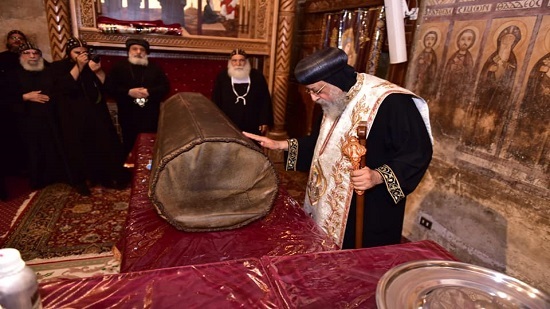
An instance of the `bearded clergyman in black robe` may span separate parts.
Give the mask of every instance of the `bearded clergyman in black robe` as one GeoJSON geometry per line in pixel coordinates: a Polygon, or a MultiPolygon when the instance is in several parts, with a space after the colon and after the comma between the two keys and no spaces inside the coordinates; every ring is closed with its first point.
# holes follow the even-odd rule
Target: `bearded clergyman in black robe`
{"type": "Polygon", "coordinates": [[[106,89],[116,100],[118,111],[118,117],[122,132],[125,157],[130,153],[139,133],[156,133],[161,104],[170,90],[170,85],[167,76],[160,66],[149,60],[150,47],[148,41],[141,39],[127,39],[126,44],[128,51],[128,59],[116,63],[110,71],[106,79],[106,89]]]}
{"type": "Polygon", "coordinates": [[[20,61],[20,67],[10,72],[11,79],[7,80],[6,97],[16,115],[17,127],[23,140],[25,147],[24,153],[18,153],[18,155],[25,158],[27,162],[31,188],[39,189],[53,183],[67,181],[67,176],[60,145],[59,133],[54,115],[55,102],[51,100],[52,83],[52,76],[47,68],[48,63],[43,60],[41,51],[31,43],[26,42],[19,47],[20,61]]]}
{"type": "Polygon", "coordinates": [[[408,90],[369,74],[356,72],[354,68],[347,64],[347,56],[343,50],[331,47],[313,53],[298,62],[294,73],[298,82],[306,86],[307,92],[323,110],[323,118],[319,128],[311,135],[297,139],[275,140],[266,137],[244,133],[249,137],[259,142],[264,148],[288,150],[287,169],[309,168],[309,176],[304,204],[304,209],[314,220],[341,248],[370,247],[401,243],[407,195],[414,191],[428,168],[433,153],[432,140],[427,103],[408,90]],[[363,205],[363,228],[360,241],[356,241],[356,223],[357,197],[360,193],[364,196],[363,205]],[[360,168],[357,160],[361,158],[358,129],[364,122],[366,134],[365,167],[360,168]]]}
{"type": "Polygon", "coordinates": [[[68,42],[66,48],[66,58],[53,63],[52,67],[54,79],[54,97],[56,101],[63,146],[70,173],[70,182],[81,195],[91,195],[90,187],[98,184],[105,187],[119,189],[125,188],[129,180],[129,173],[123,168],[124,158],[122,152],[122,145],[115,129],[105,98],[103,84],[105,76],[100,63],[89,59],[88,46],[86,42],[77,38],[71,38],[68,42]]]}
{"type": "MultiPolygon", "coordinates": [[[[15,118],[8,102],[0,95],[0,137],[4,145],[8,147],[11,151],[4,151],[0,152],[0,162],[12,162],[12,164],[4,165],[0,167],[0,199],[4,200],[8,198],[7,188],[4,180],[5,176],[19,174],[26,169],[25,163],[22,157],[18,155],[17,149],[23,148],[20,137],[11,130],[15,125],[15,118]]],[[[9,89],[7,82],[10,78],[9,73],[19,66],[19,53],[18,55],[19,46],[27,41],[25,34],[18,30],[10,30],[6,37],[6,50],[0,53],[0,93],[5,93],[9,89]]]]}
{"type": "Polygon", "coordinates": [[[269,127],[273,126],[273,116],[271,99],[266,80],[261,72],[251,67],[246,52],[240,49],[232,50],[228,63],[228,67],[217,76],[213,89],[212,100],[233,122],[240,130],[262,135],[265,135],[269,127]]]}

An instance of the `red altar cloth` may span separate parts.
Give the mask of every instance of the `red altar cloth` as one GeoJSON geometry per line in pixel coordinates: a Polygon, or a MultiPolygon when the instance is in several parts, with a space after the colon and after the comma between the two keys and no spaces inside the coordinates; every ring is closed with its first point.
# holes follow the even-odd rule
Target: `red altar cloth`
{"type": "Polygon", "coordinates": [[[376,290],[378,281],[387,271],[393,267],[406,262],[418,260],[456,260],[450,253],[432,241],[421,241],[419,242],[372,248],[323,252],[287,257],[282,256],[274,257],[264,257],[262,261],[276,286],[287,308],[376,308],[376,290]]]}
{"type": "Polygon", "coordinates": [[[57,281],[50,283],[41,284],[39,288],[42,300],[43,308],[275,308],[280,307],[279,299],[262,266],[258,259],[249,259],[174,268],[170,268],[100,277],[95,277],[57,281]]]}
{"type": "Polygon", "coordinates": [[[387,271],[393,267],[409,261],[430,259],[443,260],[456,260],[453,256],[438,245],[431,241],[420,242],[373,248],[311,253],[302,255],[254,258],[190,266],[186,266],[80,279],[62,279],[40,284],[39,288],[44,308],[231,308],[376,308],[376,287],[379,279],[387,271]]]}
{"type": "Polygon", "coordinates": [[[319,229],[312,219],[304,213],[299,203],[294,200],[282,186],[279,191],[271,212],[265,217],[241,228],[226,231],[194,233],[179,231],[158,215],[148,196],[149,176],[150,172],[146,167],[152,157],[155,134],[142,134],[138,137],[134,151],[135,159],[133,183],[128,216],[125,229],[117,246],[122,256],[121,263],[121,272],[130,272],[188,265],[192,265],[247,258],[258,258],[265,256],[291,255],[339,249],[337,245],[323,232],[319,229]]]}

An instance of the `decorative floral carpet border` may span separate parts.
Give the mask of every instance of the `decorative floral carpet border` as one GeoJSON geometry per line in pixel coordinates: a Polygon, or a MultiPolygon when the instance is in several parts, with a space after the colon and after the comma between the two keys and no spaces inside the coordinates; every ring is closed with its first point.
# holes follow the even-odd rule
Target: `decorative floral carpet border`
{"type": "Polygon", "coordinates": [[[31,192],[27,194],[26,193],[14,198],[7,201],[0,201],[0,247],[12,232],[14,227],[19,223],[21,219],[28,209],[29,203],[37,192],[31,192]]]}
{"type": "Polygon", "coordinates": [[[109,252],[118,240],[125,224],[130,194],[130,189],[118,190],[95,187],[91,189],[92,195],[88,197],[79,195],[70,186],[63,184],[56,184],[47,187],[37,193],[32,200],[24,217],[6,242],[3,247],[15,248],[19,250],[24,260],[43,259],[68,256],[109,252]]]}
{"type": "Polygon", "coordinates": [[[67,279],[82,278],[115,274],[119,273],[120,265],[119,261],[110,252],[97,255],[86,255],[43,260],[37,259],[38,260],[27,261],[27,265],[36,272],[38,283],[61,279],[67,279]]]}

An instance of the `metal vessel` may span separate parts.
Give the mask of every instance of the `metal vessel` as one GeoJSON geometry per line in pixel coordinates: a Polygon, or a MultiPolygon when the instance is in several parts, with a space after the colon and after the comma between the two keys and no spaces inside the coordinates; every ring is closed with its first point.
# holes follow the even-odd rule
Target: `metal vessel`
{"type": "Polygon", "coordinates": [[[417,309],[440,308],[509,308],[550,309],[550,297],[542,291],[532,287],[522,281],[490,269],[470,264],[452,261],[430,260],[422,260],[405,263],[392,268],[383,275],[378,283],[376,294],[377,305],[379,309],[396,309],[413,308],[417,309]]]}

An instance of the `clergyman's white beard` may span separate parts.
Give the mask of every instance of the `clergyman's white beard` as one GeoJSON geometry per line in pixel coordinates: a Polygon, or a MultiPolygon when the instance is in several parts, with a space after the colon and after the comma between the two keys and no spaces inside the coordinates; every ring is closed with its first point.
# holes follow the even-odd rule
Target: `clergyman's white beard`
{"type": "Polygon", "coordinates": [[[347,95],[345,92],[331,94],[334,99],[333,102],[320,98],[316,101],[321,107],[324,113],[325,117],[334,120],[340,116],[346,107],[348,103],[347,95]]]}
{"type": "Polygon", "coordinates": [[[29,71],[42,71],[44,68],[44,62],[43,58],[40,58],[35,61],[25,61],[22,59],[20,59],[20,63],[24,70],[29,71]]]}
{"type": "Polygon", "coordinates": [[[147,66],[148,64],[148,58],[149,57],[145,56],[142,58],[131,56],[129,56],[128,59],[128,61],[132,64],[136,65],[147,66]]]}
{"type": "Polygon", "coordinates": [[[228,75],[236,79],[242,79],[246,78],[250,75],[251,67],[251,66],[248,60],[247,60],[244,66],[245,67],[234,68],[231,64],[229,60],[228,67],[228,75]]]}

